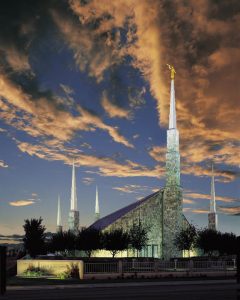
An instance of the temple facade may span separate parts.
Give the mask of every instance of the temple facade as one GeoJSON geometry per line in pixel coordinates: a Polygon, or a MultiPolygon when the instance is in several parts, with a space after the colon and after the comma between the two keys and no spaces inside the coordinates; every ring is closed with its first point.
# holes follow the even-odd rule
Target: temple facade
{"type": "MultiPolygon", "coordinates": [[[[179,141],[179,133],[177,129],[174,82],[175,72],[173,67],[169,66],[171,77],[170,102],[169,125],[167,132],[166,170],[166,182],[165,186],[156,192],[109,215],[95,221],[90,227],[99,229],[103,231],[108,231],[117,228],[123,228],[123,230],[127,230],[135,223],[141,222],[142,225],[148,229],[148,244],[139,256],[168,259],[172,257],[178,257],[183,254],[177,249],[174,243],[175,235],[188,223],[182,212],[182,204],[183,200],[182,193],[182,189],[180,183],[180,164],[179,141]]],[[[122,253],[121,256],[127,256],[129,253],[122,253]]],[[[101,255],[96,252],[95,256],[101,255]]]]}

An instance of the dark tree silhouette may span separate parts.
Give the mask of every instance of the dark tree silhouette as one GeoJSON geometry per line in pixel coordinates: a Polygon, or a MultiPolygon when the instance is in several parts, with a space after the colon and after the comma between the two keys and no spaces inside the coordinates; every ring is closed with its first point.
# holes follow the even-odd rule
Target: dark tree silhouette
{"type": "Polygon", "coordinates": [[[128,249],[129,243],[129,235],[121,229],[116,229],[114,230],[108,231],[103,234],[103,241],[104,249],[105,249],[111,252],[113,258],[119,251],[122,251],[128,249]]]}
{"type": "Polygon", "coordinates": [[[131,248],[137,250],[137,258],[140,250],[141,251],[146,245],[148,240],[147,233],[147,229],[145,226],[144,228],[142,224],[139,220],[139,223],[133,223],[133,225],[131,229],[130,227],[129,234],[129,239],[131,248]]]}
{"type": "Polygon", "coordinates": [[[66,251],[72,251],[76,249],[76,235],[70,230],[63,232],[63,242],[65,250],[66,251]]]}
{"type": "Polygon", "coordinates": [[[94,250],[101,249],[102,247],[102,240],[101,233],[99,230],[92,228],[88,228],[79,232],[79,233],[77,237],[76,249],[84,251],[87,255],[90,258],[94,250]]]}
{"type": "Polygon", "coordinates": [[[175,244],[178,249],[178,250],[185,251],[185,250],[188,251],[188,255],[190,256],[190,252],[196,244],[197,232],[195,228],[192,224],[189,224],[189,226],[183,229],[178,233],[177,234],[174,241],[175,244]]]}
{"type": "Polygon", "coordinates": [[[30,219],[32,220],[27,219],[25,220],[25,224],[23,226],[25,233],[25,235],[23,239],[24,245],[24,247],[26,251],[30,256],[34,258],[39,254],[44,254],[45,252],[45,228],[42,224],[43,219],[41,217],[38,219],[30,219]]]}
{"type": "Polygon", "coordinates": [[[220,255],[229,255],[238,254],[236,253],[237,245],[237,238],[235,234],[231,233],[220,233],[219,231],[218,236],[218,244],[217,242],[218,250],[220,255]]]}
{"type": "Polygon", "coordinates": [[[220,233],[214,230],[210,229],[203,229],[198,232],[198,238],[197,236],[196,246],[204,251],[204,253],[209,254],[207,255],[212,256],[213,252],[219,250],[219,246],[220,238],[219,239],[220,233]]]}
{"type": "Polygon", "coordinates": [[[49,244],[49,251],[54,252],[58,251],[60,252],[64,252],[65,256],[69,251],[75,250],[76,246],[76,237],[74,233],[70,231],[63,231],[65,232],[60,232],[53,234],[52,235],[49,244]]]}

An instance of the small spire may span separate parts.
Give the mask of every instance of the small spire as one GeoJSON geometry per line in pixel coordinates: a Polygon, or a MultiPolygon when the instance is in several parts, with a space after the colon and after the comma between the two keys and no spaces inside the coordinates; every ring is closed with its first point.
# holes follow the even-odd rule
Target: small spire
{"type": "Polygon", "coordinates": [[[72,178],[71,195],[71,210],[73,211],[77,211],[77,199],[76,184],[75,167],[75,162],[73,158],[72,173],[72,178]]]}
{"type": "Polygon", "coordinates": [[[215,191],[215,184],[214,171],[214,167],[212,162],[212,170],[211,185],[211,195],[210,208],[210,212],[216,213],[216,206],[215,191]]]}
{"type": "Polygon", "coordinates": [[[61,212],[60,196],[58,194],[58,203],[57,218],[57,226],[56,231],[57,233],[62,232],[62,227],[63,229],[62,225],[61,212]]]}
{"type": "Polygon", "coordinates": [[[58,194],[58,204],[57,219],[57,226],[62,226],[61,213],[61,208],[60,197],[58,194]]]}
{"type": "Polygon", "coordinates": [[[96,192],[95,207],[95,220],[98,220],[100,218],[99,205],[98,191],[98,187],[96,185],[96,192]]]}

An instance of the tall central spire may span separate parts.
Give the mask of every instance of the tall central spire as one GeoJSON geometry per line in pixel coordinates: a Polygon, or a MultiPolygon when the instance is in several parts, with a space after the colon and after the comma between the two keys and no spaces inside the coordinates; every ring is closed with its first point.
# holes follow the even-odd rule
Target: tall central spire
{"type": "Polygon", "coordinates": [[[177,129],[176,114],[175,96],[174,81],[175,76],[176,72],[173,66],[168,65],[168,66],[170,70],[171,78],[170,101],[169,124],[169,128],[167,131],[167,143],[166,166],[166,185],[169,186],[180,186],[180,165],[179,142],[179,133],[177,129]]]}
{"type": "Polygon", "coordinates": [[[171,83],[170,100],[170,105],[169,122],[169,129],[176,129],[176,114],[175,97],[174,79],[175,72],[176,73],[174,68],[173,67],[168,65],[170,67],[171,73],[171,83]]]}
{"type": "Polygon", "coordinates": [[[73,159],[72,172],[72,178],[71,195],[71,210],[73,211],[77,211],[77,198],[76,185],[75,168],[75,164],[73,159]]]}
{"type": "Polygon", "coordinates": [[[98,188],[96,185],[96,193],[95,208],[95,219],[96,221],[100,218],[99,205],[98,192],[98,188]]]}
{"type": "Polygon", "coordinates": [[[179,141],[179,133],[177,129],[175,99],[174,80],[176,72],[173,66],[168,65],[170,72],[171,85],[170,92],[170,100],[169,123],[169,128],[167,131],[167,142],[166,165],[166,185],[164,189],[163,200],[163,206],[162,210],[163,214],[162,247],[163,251],[162,255],[165,259],[169,259],[171,257],[176,257],[180,255],[180,253],[175,244],[175,240],[177,233],[181,231],[182,225],[182,190],[180,186],[180,164],[179,141]]]}

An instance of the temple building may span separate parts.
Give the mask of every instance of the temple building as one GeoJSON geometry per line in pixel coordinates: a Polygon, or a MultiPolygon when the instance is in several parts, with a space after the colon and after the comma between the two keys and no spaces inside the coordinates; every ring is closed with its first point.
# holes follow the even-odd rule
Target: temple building
{"type": "Polygon", "coordinates": [[[68,220],[68,224],[69,230],[73,231],[74,232],[78,232],[79,228],[79,212],[77,209],[77,196],[76,185],[75,166],[74,162],[73,160],[72,173],[72,180],[71,193],[70,208],[68,220]]]}
{"type": "Polygon", "coordinates": [[[216,210],[216,206],[215,191],[215,183],[214,172],[213,163],[212,165],[212,169],[211,186],[211,192],[210,207],[210,211],[208,215],[208,228],[213,230],[217,230],[218,226],[218,218],[216,210]]]}
{"type": "MultiPolygon", "coordinates": [[[[140,256],[162,258],[167,259],[183,255],[176,247],[174,243],[175,236],[182,228],[188,224],[187,220],[183,215],[182,204],[183,200],[182,193],[182,189],[180,183],[180,164],[179,141],[179,133],[177,127],[175,99],[174,78],[176,73],[173,67],[169,66],[171,77],[170,102],[169,125],[167,132],[166,172],[166,185],[158,191],[144,198],[121,209],[95,221],[90,227],[106,231],[117,228],[122,228],[127,231],[134,223],[140,222],[144,227],[148,228],[148,244],[146,248],[141,251],[140,256]]],[[[123,254],[120,254],[127,257],[127,253],[123,254]]],[[[95,256],[99,256],[97,252],[95,256]]]]}

